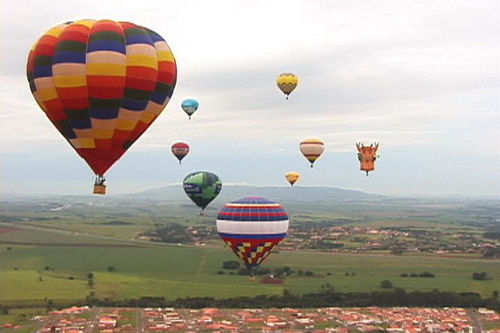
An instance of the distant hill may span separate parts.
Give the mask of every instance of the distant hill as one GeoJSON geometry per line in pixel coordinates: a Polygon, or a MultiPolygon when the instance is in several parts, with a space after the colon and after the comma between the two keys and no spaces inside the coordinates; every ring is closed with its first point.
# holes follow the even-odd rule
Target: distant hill
{"type": "MultiPolygon", "coordinates": [[[[234,200],[251,195],[264,197],[274,201],[287,202],[292,202],[301,201],[305,202],[322,201],[328,201],[375,200],[384,198],[384,196],[373,194],[369,194],[361,191],[341,189],[340,188],[313,186],[297,186],[293,187],[285,186],[264,186],[224,185],[218,199],[224,202],[234,200]]],[[[125,196],[130,197],[153,200],[177,201],[181,200],[183,201],[187,198],[180,184],[178,185],[171,185],[127,195],[125,196]]]]}
{"type": "MultiPolygon", "coordinates": [[[[166,186],[134,193],[101,196],[89,195],[46,195],[13,197],[8,201],[20,211],[44,212],[48,211],[52,212],[63,211],[84,212],[115,208],[123,211],[133,211],[138,209],[147,210],[153,207],[163,207],[170,204],[170,209],[190,210],[196,207],[186,195],[181,184],[166,186]]],[[[280,203],[289,208],[301,211],[306,210],[312,210],[329,211],[334,208],[338,210],[361,205],[377,205],[381,202],[391,198],[359,191],[341,189],[331,187],[309,186],[265,186],[223,185],[221,193],[208,207],[206,211],[218,211],[227,202],[239,199],[246,196],[261,196],[280,203]]]]}

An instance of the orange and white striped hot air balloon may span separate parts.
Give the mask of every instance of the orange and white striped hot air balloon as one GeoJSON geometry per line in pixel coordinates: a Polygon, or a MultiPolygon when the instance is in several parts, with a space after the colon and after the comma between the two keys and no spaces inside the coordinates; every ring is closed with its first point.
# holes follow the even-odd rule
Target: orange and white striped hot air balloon
{"type": "Polygon", "coordinates": [[[311,164],[311,168],[313,167],[313,163],[320,157],[324,150],[324,142],[318,139],[314,138],[304,139],[300,144],[300,150],[301,152],[311,164]]]}

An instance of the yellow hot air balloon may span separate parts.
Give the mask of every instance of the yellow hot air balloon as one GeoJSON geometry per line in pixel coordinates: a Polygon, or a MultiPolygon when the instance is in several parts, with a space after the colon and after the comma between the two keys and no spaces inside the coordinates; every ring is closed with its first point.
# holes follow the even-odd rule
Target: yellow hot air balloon
{"type": "Polygon", "coordinates": [[[295,74],[291,73],[283,73],[278,76],[278,77],[276,81],[277,85],[282,92],[286,95],[286,99],[288,100],[288,97],[291,92],[297,87],[299,80],[297,76],[295,74]]]}
{"type": "Polygon", "coordinates": [[[293,172],[290,172],[286,173],[286,178],[287,180],[291,185],[292,186],[298,181],[300,177],[300,173],[291,171],[293,172]]]}
{"type": "Polygon", "coordinates": [[[324,142],[318,139],[312,138],[311,138],[303,140],[300,144],[300,150],[301,152],[311,164],[311,168],[313,167],[313,163],[320,157],[324,150],[324,142]]]}

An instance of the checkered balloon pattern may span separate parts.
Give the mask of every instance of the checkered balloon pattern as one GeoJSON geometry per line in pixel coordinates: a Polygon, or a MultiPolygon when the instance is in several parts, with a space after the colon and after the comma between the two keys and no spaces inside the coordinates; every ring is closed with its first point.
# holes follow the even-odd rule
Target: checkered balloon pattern
{"type": "Polygon", "coordinates": [[[263,262],[279,242],[284,239],[288,230],[288,215],[280,204],[268,200],[260,197],[246,197],[226,204],[219,213],[217,217],[217,229],[220,235],[223,240],[249,269],[256,267],[263,262]]]}

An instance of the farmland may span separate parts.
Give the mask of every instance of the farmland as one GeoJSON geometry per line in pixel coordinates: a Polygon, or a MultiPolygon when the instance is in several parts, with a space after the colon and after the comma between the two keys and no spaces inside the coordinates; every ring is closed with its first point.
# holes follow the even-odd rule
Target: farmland
{"type": "Polygon", "coordinates": [[[0,292],[0,301],[8,303],[51,299],[68,301],[83,299],[92,291],[97,298],[107,298],[119,299],[146,296],[162,296],[168,299],[192,296],[210,296],[221,298],[239,295],[253,296],[263,294],[282,294],[284,287],[297,294],[319,291],[323,284],[330,283],[340,292],[379,290],[380,281],[388,279],[396,286],[411,290],[473,291],[489,297],[498,286],[497,282],[500,277],[500,262],[471,259],[412,256],[342,255],[309,251],[289,252],[283,251],[270,257],[264,266],[271,269],[289,265],[293,270],[314,271],[313,277],[286,277],[284,285],[266,285],[239,275],[230,275],[228,269],[224,275],[215,274],[221,267],[222,261],[234,259],[232,253],[223,247],[155,245],[151,246],[130,247],[82,246],[69,247],[51,246],[11,246],[9,251],[2,247],[0,266],[0,285],[9,287],[0,292]],[[433,278],[400,278],[401,273],[421,272],[431,271],[437,276],[433,278]],[[472,281],[471,274],[476,271],[486,271],[492,280],[472,281]],[[95,285],[90,289],[86,276],[91,271],[94,275],[95,285]],[[110,266],[116,267],[116,271],[107,271],[110,266]]]}
{"type": "MultiPolygon", "coordinates": [[[[53,198],[7,202],[0,215],[0,303],[11,306],[20,305],[44,304],[49,300],[68,303],[90,297],[117,300],[153,296],[168,299],[202,296],[225,298],[237,296],[282,295],[285,291],[295,295],[318,292],[327,283],[340,292],[360,292],[381,291],[381,281],[389,280],[394,288],[403,288],[408,291],[431,291],[476,292],[488,298],[498,287],[500,276],[500,261],[493,259],[483,259],[478,249],[472,253],[436,255],[432,252],[404,252],[399,255],[391,255],[390,251],[368,250],[362,253],[355,252],[355,235],[346,236],[344,241],[348,251],[344,253],[306,249],[280,250],[270,256],[262,266],[271,270],[289,267],[291,274],[283,278],[283,284],[261,284],[262,275],[252,280],[234,270],[222,269],[222,262],[236,259],[230,250],[224,247],[213,230],[216,209],[208,210],[206,216],[199,216],[194,207],[172,202],[133,200],[129,198],[110,200],[53,198]],[[173,223],[208,231],[207,240],[179,244],[152,242],[140,235],[173,223]],[[483,280],[472,280],[473,272],[487,272],[487,278],[483,280]],[[409,277],[430,271],[434,278],[409,277]],[[297,273],[311,271],[309,277],[297,273]]],[[[286,203],[291,209],[291,227],[314,225],[313,232],[320,234],[324,232],[322,228],[339,226],[350,232],[353,228],[415,228],[430,235],[442,233],[439,243],[448,243],[448,233],[469,234],[483,242],[483,232],[495,227],[498,211],[496,203],[403,202],[391,200],[368,199],[363,202],[334,200],[329,204],[315,204],[314,209],[303,203],[286,203]]],[[[401,245],[409,238],[395,236],[401,245]]],[[[379,234],[370,235],[375,241],[383,239],[379,234]]]]}

